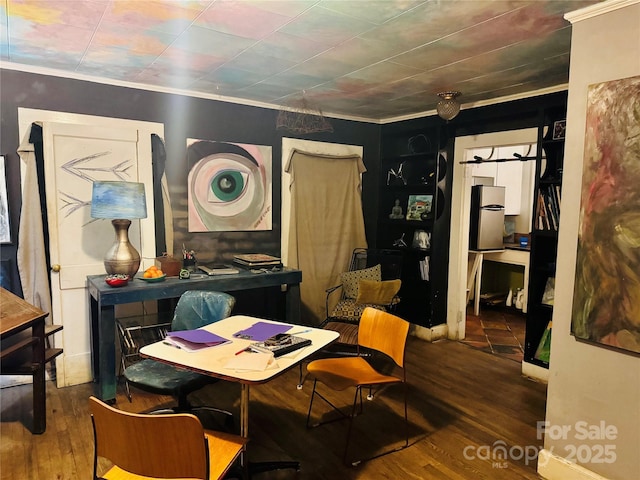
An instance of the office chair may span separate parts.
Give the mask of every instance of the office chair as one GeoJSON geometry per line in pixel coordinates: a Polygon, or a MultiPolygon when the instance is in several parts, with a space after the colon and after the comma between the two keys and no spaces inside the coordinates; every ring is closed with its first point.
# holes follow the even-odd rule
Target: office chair
{"type": "Polygon", "coordinates": [[[224,476],[244,450],[247,440],[241,436],[204,429],[198,418],[190,414],[149,415],[125,412],[112,407],[92,396],[88,399],[94,434],[94,472],[93,479],[118,480],[188,478],[208,480],[220,479],[224,476]],[[104,458],[113,464],[106,473],[99,476],[100,465],[99,458],[104,458]]]}
{"type": "MultiPolygon", "coordinates": [[[[227,426],[233,425],[232,414],[226,411],[206,406],[194,408],[189,404],[188,395],[206,385],[218,381],[212,377],[181,369],[172,366],[152,359],[144,359],[125,368],[124,375],[128,383],[148,392],[165,395],[170,395],[177,399],[178,404],[175,408],[157,410],[152,413],[163,413],[192,412],[196,410],[209,410],[225,414],[227,426]]],[[[171,325],[171,330],[175,331],[196,329],[223,319],[229,316],[235,304],[235,298],[226,293],[213,291],[186,291],[178,300],[171,325]]]]}
{"type": "Polygon", "coordinates": [[[327,316],[319,327],[336,331],[340,334],[340,339],[329,348],[332,353],[343,355],[353,355],[357,349],[358,326],[363,311],[368,307],[375,308],[384,311],[393,312],[400,299],[398,295],[401,286],[402,254],[399,250],[356,248],[353,252],[348,271],[341,274],[341,283],[326,290],[325,304],[327,316]],[[336,294],[340,295],[336,304],[332,307],[336,294]]]}
{"type": "Polygon", "coordinates": [[[363,357],[359,356],[319,359],[309,363],[307,367],[308,371],[314,379],[314,383],[307,418],[307,429],[342,419],[348,419],[349,423],[343,457],[344,464],[349,464],[347,457],[354,416],[363,412],[362,389],[397,384],[404,384],[404,407],[405,441],[403,446],[368,458],[349,462],[354,466],[365,460],[369,460],[407,447],[409,443],[408,429],[406,372],[404,366],[405,345],[409,329],[408,322],[390,313],[367,307],[361,317],[358,334],[358,348],[365,348],[384,354],[395,363],[397,371],[391,374],[382,373],[363,357]],[[317,390],[318,382],[336,391],[341,391],[351,387],[355,387],[354,401],[349,414],[343,412],[317,390]],[[341,415],[338,417],[311,425],[310,421],[314,400],[317,395],[341,415]],[[359,411],[357,408],[359,398],[359,411]]]}

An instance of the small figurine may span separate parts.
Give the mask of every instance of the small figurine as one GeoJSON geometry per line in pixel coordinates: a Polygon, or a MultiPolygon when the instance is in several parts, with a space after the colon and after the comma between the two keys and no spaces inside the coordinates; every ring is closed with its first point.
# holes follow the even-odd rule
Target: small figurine
{"type": "Polygon", "coordinates": [[[394,206],[389,216],[390,219],[403,219],[404,215],[402,209],[400,205],[400,200],[396,198],[394,206]]]}
{"type": "Polygon", "coordinates": [[[397,239],[393,242],[393,246],[396,247],[407,247],[407,245],[404,239],[405,234],[403,232],[401,236],[401,237],[397,239]]]}

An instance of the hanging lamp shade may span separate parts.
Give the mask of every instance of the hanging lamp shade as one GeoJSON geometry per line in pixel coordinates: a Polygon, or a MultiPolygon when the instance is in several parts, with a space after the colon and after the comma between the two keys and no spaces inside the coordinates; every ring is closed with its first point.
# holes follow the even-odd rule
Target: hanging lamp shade
{"type": "Polygon", "coordinates": [[[460,93],[462,92],[454,91],[439,92],[438,95],[441,99],[438,103],[436,108],[438,115],[442,118],[447,121],[451,120],[457,116],[460,110],[460,103],[455,99],[462,94],[460,93]]]}

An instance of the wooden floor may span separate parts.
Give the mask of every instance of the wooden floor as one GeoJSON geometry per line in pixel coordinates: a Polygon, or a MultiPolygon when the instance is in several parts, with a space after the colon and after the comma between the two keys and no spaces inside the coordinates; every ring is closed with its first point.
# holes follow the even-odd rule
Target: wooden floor
{"type": "MultiPolygon", "coordinates": [[[[537,479],[535,458],[524,459],[521,453],[540,447],[542,442],[536,438],[536,422],[545,419],[546,386],[522,377],[520,364],[446,339],[430,344],[410,336],[407,348],[409,392],[410,447],[365,463],[357,467],[347,467],[342,464],[342,452],[346,423],[338,422],[309,430],[304,427],[312,383],[307,379],[302,390],[297,390],[298,370],[293,370],[266,384],[252,387],[250,411],[250,460],[295,459],[301,461],[301,471],[286,470],[255,475],[257,479],[489,479],[537,479]],[[507,457],[492,459],[492,455],[501,453],[506,447],[507,457]]],[[[33,435],[29,432],[31,396],[29,386],[22,386],[3,389],[1,393],[0,470],[2,479],[58,480],[91,478],[93,443],[90,418],[87,412],[87,398],[92,392],[92,384],[57,389],[52,382],[48,382],[48,430],[42,435],[33,435]]],[[[394,387],[377,393],[373,401],[366,401],[363,415],[356,418],[353,455],[368,455],[402,443],[401,390],[394,387]]],[[[220,382],[192,395],[192,403],[204,402],[238,411],[239,385],[220,382]]],[[[120,387],[117,402],[117,407],[131,411],[145,411],[160,404],[170,404],[172,399],[134,392],[133,403],[129,403],[120,387]]],[[[352,391],[330,396],[337,402],[350,403],[352,391]]],[[[215,420],[203,417],[204,424],[215,420]]]]}

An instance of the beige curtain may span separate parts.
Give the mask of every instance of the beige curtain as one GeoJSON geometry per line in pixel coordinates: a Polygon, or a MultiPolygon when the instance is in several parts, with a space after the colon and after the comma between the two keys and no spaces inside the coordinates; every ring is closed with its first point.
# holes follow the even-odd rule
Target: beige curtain
{"type": "Polygon", "coordinates": [[[367,170],[358,155],[342,156],[320,155],[294,150],[284,169],[290,174],[291,203],[288,259],[289,266],[303,270],[303,281],[301,285],[302,317],[305,323],[316,325],[325,319],[325,290],[331,286],[339,284],[339,274],[347,269],[353,249],[357,247],[367,247],[361,197],[361,174],[367,170]]]}

